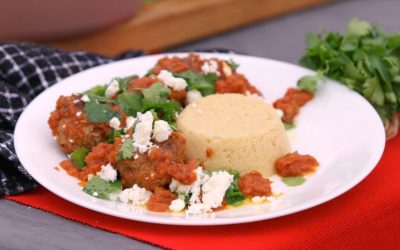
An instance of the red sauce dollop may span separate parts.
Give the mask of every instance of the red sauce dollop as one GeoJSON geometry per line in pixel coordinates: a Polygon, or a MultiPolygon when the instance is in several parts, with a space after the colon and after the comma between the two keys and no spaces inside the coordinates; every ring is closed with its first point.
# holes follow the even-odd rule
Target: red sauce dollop
{"type": "Polygon", "coordinates": [[[289,153],[280,158],[276,160],[275,165],[276,170],[279,175],[284,177],[291,176],[299,176],[308,173],[314,172],[316,167],[319,166],[318,161],[312,156],[308,155],[301,155],[297,152],[289,153]]]}
{"type": "Polygon", "coordinates": [[[169,208],[170,203],[177,198],[177,195],[173,193],[166,189],[160,187],[156,187],[154,192],[151,196],[148,202],[147,206],[150,211],[159,212],[164,212],[168,210],[169,208]]]}
{"type": "Polygon", "coordinates": [[[286,93],[284,97],[277,100],[273,103],[274,108],[282,110],[284,114],[282,120],[287,123],[292,123],[295,116],[299,114],[300,108],[301,107],[303,106],[314,97],[314,94],[303,90],[299,90],[294,88],[289,88],[286,93]]]}
{"type": "Polygon", "coordinates": [[[271,183],[269,179],[268,178],[264,178],[258,171],[252,171],[242,176],[238,181],[238,185],[240,190],[244,195],[248,197],[261,196],[269,196],[272,194],[271,189],[271,183]]]}

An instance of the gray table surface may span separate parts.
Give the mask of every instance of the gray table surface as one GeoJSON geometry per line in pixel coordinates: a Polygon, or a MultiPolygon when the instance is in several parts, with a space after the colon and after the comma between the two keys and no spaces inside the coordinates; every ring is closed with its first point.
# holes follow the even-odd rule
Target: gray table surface
{"type": "MultiPolygon", "coordinates": [[[[241,53],[270,58],[296,63],[304,51],[304,40],[306,32],[317,31],[323,28],[338,31],[345,31],[348,20],[354,16],[378,23],[390,32],[400,30],[399,24],[400,16],[400,0],[344,0],[310,10],[296,13],[266,21],[261,23],[175,48],[170,51],[191,50],[205,48],[226,48],[235,50],[241,53]]],[[[156,249],[156,247],[116,234],[111,233],[65,219],[49,213],[5,200],[0,200],[0,249],[67,249],[94,249],[98,250],[109,249],[156,249]]]]}

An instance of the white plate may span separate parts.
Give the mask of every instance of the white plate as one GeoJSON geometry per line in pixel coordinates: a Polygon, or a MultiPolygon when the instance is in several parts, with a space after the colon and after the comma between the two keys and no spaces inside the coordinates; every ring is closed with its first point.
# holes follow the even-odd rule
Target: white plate
{"type": "MultiPolygon", "coordinates": [[[[242,223],[263,220],[291,214],[318,205],[334,198],[352,188],[370,173],[381,157],[385,142],[384,128],[378,115],[371,105],[359,95],[334,81],[329,80],[319,88],[315,98],[303,108],[297,119],[298,125],[292,133],[292,148],[302,153],[314,155],[321,164],[316,173],[309,177],[303,185],[295,187],[280,186],[284,194],[280,203],[274,207],[270,204],[252,205],[216,212],[213,217],[201,218],[185,218],[184,214],[154,213],[140,208],[132,209],[117,202],[100,200],[90,196],[82,192],[77,180],[69,176],[63,171],[57,171],[53,168],[62,160],[66,159],[66,155],[59,149],[51,134],[47,122],[50,112],[54,109],[57,98],[61,95],[67,95],[85,90],[92,86],[105,83],[114,77],[135,74],[144,75],[162,55],[155,55],[117,62],[93,68],[67,78],[45,91],[32,101],[20,117],[15,130],[15,146],[17,154],[23,166],[39,183],[55,194],[77,205],[106,214],[128,219],[153,223],[183,225],[213,225],[242,223]]],[[[296,82],[301,76],[314,73],[298,66],[272,60],[248,56],[206,53],[202,56],[209,57],[215,56],[224,59],[233,59],[240,64],[239,71],[245,74],[253,85],[262,91],[267,101],[272,102],[283,95],[289,86],[295,86],[296,82]]]]}

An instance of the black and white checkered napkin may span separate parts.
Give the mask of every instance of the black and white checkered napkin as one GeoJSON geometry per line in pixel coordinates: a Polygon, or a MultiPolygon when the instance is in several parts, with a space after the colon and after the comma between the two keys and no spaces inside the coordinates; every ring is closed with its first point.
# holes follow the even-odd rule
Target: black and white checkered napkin
{"type": "MultiPolygon", "coordinates": [[[[18,118],[29,102],[45,89],[64,78],[88,68],[122,59],[137,57],[145,54],[144,52],[135,50],[122,54],[118,57],[110,58],[86,52],[65,52],[54,48],[24,43],[15,44],[7,43],[0,43],[0,155],[0,197],[7,195],[13,195],[33,189],[37,184],[26,171],[20,163],[15,153],[13,138],[14,129],[18,118]]],[[[208,52],[233,53],[233,51],[222,49],[211,49],[209,50],[200,50],[197,52],[208,52]]]]}
{"type": "Polygon", "coordinates": [[[111,62],[117,60],[139,56],[145,54],[141,51],[131,51],[115,58],[109,58],[85,52],[64,52],[53,48],[23,43],[18,44],[0,43],[0,150],[0,197],[7,195],[13,195],[33,189],[36,183],[21,165],[15,153],[13,139],[13,133],[18,118],[29,102],[45,89],[64,78],[91,67],[111,62]]]}

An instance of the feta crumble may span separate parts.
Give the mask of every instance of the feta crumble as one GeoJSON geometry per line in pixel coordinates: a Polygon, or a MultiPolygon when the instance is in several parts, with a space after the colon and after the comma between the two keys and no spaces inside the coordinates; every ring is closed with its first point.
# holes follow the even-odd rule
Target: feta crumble
{"type": "Polygon", "coordinates": [[[119,90],[119,84],[117,80],[115,79],[114,78],[108,86],[105,92],[105,96],[108,98],[111,98],[117,94],[119,90]]]}
{"type": "Polygon", "coordinates": [[[219,171],[217,172],[213,172],[211,176],[207,182],[202,186],[202,201],[207,211],[213,208],[219,207],[222,203],[225,194],[227,190],[231,184],[233,180],[233,175],[232,175],[225,171],[219,171]]]}
{"type": "Polygon", "coordinates": [[[142,206],[146,205],[152,193],[144,188],[139,187],[136,183],[130,188],[124,189],[118,196],[119,200],[124,203],[132,202],[132,205],[138,206],[142,206]]]}
{"type": "Polygon", "coordinates": [[[264,196],[256,196],[252,197],[252,202],[255,203],[261,203],[266,200],[266,197],[264,196]]]}
{"type": "Polygon", "coordinates": [[[125,123],[126,123],[126,125],[124,131],[126,132],[131,128],[133,127],[137,119],[131,116],[128,116],[125,123]]]}
{"type": "Polygon", "coordinates": [[[202,72],[205,74],[214,73],[219,76],[220,74],[218,70],[218,65],[216,61],[214,60],[208,60],[210,61],[205,61],[201,67],[202,72]]]}
{"type": "Polygon", "coordinates": [[[284,114],[284,112],[280,109],[274,109],[279,118],[282,118],[284,114]]]}
{"type": "Polygon", "coordinates": [[[180,91],[185,89],[187,86],[187,85],[186,81],[182,78],[174,77],[172,73],[166,70],[161,70],[159,74],[157,76],[158,79],[163,82],[166,86],[171,88],[176,91],[180,91]]]}
{"type": "Polygon", "coordinates": [[[187,92],[186,99],[186,104],[190,104],[193,103],[199,99],[202,98],[202,95],[200,91],[196,90],[191,90],[187,92]]]}
{"type": "Polygon", "coordinates": [[[81,98],[81,101],[85,102],[89,102],[90,100],[88,96],[87,95],[83,95],[81,98]]]}
{"type": "Polygon", "coordinates": [[[178,199],[173,200],[170,205],[169,208],[171,211],[178,212],[182,211],[185,207],[186,206],[184,200],[178,198],[178,199]]]}
{"type": "Polygon", "coordinates": [[[223,72],[227,78],[228,77],[231,75],[232,75],[232,68],[227,64],[229,63],[223,62],[222,63],[222,68],[223,72]]]}
{"type": "Polygon", "coordinates": [[[77,117],[81,116],[82,112],[80,111],[79,110],[76,114],[77,117]]]}
{"type": "Polygon", "coordinates": [[[120,124],[121,124],[120,120],[116,117],[113,117],[109,122],[109,126],[114,129],[117,130],[120,128],[120,124]]]}
{"type": "Polygon", "coordinates": [[[137,118],[139,119],[139,123],[136,125],[135,130],[133,136],[134,141],[133,144],[134,148],[138,150],[140,153],[144,153],[150,149],[148,148],[151,148],[153,144],[150,140],[151,140],[152,129],[153,119],[154,119],[152,114],[149,110],[147,112],[143,114],[141,113],[137,113],[137,118]]]}
{"type": "Polygon", "coordinates": [[[156,140],[158,142],[162,142],[167,140],[171,134],[172,133],[172,129],[171,128],[167,122],[163,120],[159,120],[154,123],[153,135],[152,138],[156,140]]]}
{"type": "Polygon", "coordinates": [[[113,181],[117,180],[117,172],[113,167],[112,165],[108,163],[107,165],[103,165],[102,164],[101,169],[97,174],[100,178],[104,180],[113,182],[113,181]]]}

